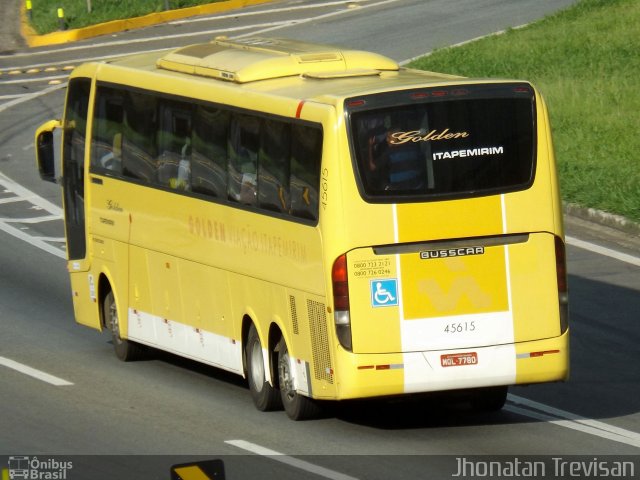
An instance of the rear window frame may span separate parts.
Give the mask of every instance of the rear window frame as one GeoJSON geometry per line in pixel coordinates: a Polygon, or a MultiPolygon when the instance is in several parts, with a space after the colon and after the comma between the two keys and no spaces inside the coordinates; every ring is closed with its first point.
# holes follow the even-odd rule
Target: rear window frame
{"type": "Polygon", "coordinates": [[[504,83],[476,84],[462,84],[417,88],[363,95],[346,98],[344,102],[344,113],[353,174],[361,197],[368,203],[376,204],[417,203],[476,198],[527,190],[534,185],[536,177],[538,151],[537,112],[536,91],[529,82],[506,82],[504,83]],[[511,98],[529,98],[531,103],[532,135],[531,168],[528,180],[522,183],[506,186],[446,193],[426,193],[410,194],[406,193],[383,195],[367,193],[358,163],[357,148],[354,137],[352,115],[358,113],[405,106],[468,99],[509,99],[511,98]]]}

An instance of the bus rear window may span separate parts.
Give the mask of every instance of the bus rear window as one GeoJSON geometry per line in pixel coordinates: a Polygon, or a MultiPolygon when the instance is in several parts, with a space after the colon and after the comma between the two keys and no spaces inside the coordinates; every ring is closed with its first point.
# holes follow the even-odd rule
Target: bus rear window
{"type": "Polygon", "coordinates": [[[535,111],[533,90],[528,86],[510,84],[506,86],[474,87],[468,90],[459,87],[451,92],[446,90],[384,94],[359,99],[346,103],[350,121],[351,144],[359,179],[359,186],[365,199],[372,202],[433,200],[447,198],[460,198],[500,193],[528,188],[532,183],[535,164],[535,111]]]}

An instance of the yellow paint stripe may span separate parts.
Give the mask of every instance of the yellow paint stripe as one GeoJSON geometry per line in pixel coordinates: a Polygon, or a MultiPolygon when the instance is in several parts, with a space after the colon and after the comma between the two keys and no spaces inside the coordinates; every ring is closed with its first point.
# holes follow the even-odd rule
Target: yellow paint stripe
{"type": "Polygon", "coordinates": [[[197,466],[189,466],[176,468],[173,470],[179,475],[182,480],[212,480],[197,466]]]}

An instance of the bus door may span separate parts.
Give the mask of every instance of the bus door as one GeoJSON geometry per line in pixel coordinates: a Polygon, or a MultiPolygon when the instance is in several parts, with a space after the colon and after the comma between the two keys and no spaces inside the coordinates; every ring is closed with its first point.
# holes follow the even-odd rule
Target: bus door
{"type": "Polygon", "coordinates": [[[62,185],[68,260],[76,321],[99,329],[99,316],[92,311],[96,296],[96,288],[93,276],[89,273],[90,261],[87,255],[85,201],[85,155],[87,144],[87,124],[91,83],[91,78],[73,78],[69,83],[65,115],[63,123],[62,152],[62,185]],[[94,301],[90,302],[84,301],[87,297],[94,301]]]}

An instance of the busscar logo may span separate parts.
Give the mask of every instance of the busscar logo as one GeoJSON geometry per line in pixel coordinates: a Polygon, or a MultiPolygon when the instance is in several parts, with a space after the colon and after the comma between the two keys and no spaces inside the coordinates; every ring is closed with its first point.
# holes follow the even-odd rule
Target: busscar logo
{"type": "Polygon", "coordinates": [[[484,254],[484,247],[480,246],[472,246],[470,247],[464,247],[444,249],[430,250],[420,252],[420,258],[424,260],[432,259],[445,258],[458,257],[476,255],[480,255],[484,254]]]}

